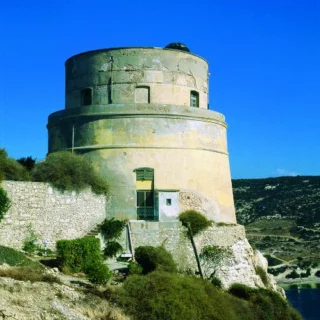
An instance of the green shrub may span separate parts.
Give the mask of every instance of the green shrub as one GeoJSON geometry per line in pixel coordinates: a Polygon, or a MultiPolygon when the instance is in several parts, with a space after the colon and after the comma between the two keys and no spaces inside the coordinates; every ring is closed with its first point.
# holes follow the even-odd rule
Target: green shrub
{"type": "Polygon", "coordinates": [[[42,251],[44,249],[38,244],[39,240],[33,229],[32,225],[30,223],[28,226],[28,234],[24,240],[23,245],[23,250],[28,253],[34,253],[38,251],[42,251]]]}
{"type": "Polygon", "coordinates": [[[122,246],[116,241],[108,241],[104,249],[104,256],[107,257],[114,257],[120,252],[123,250],[122,246]]]}
{"type": "Polygon", "coordinates": [[[111,273],[109,269],[103,262],[102,256],[100,250],[100,240],[96,238],[91,237],[82,238],[73,240],[61,240],[57,241],[57,258],[62,269],[69,272],[83,272],[87,274],[89,280],[95,283],[100,284],[104,284],[111,278],[111,273]]]}
{"type": "Polygon", "coordinates": [[[255,319],[260,320],[302,320],[302,318],[298,312],[291,308],[287,301],[283,298],[277,293],[273,291],[265,289],[259,289],[251,288],[241,284],[233,284],[229,289],[229,293],[237,297],[248,301],[252,313],[255,319]]]}
{"type": "Polygon", "coordinates": [[[140,264],[143,270],[143,274],[149,273],[155,270],[160,270],[168,272],[177,272],[177,267],[173,259],[171,254],[162,247],[142,246],[135,249],[135,257],[136,261],[140,264]]]}
{"type": "Polygon", "coordinates": [[[65,190],[72,191],[72,190],[79,191],[91,186],[92,191],[98,194],[106,194],[108,189],[106,181],[96,173],[92,165],[86,157],[65,151],[48,154],[45,161],[37,163],[33,171],[33,181],[48,182],[58,189],[63,191],[65,190]]]}
{"type": "Polygon", "coordinates": [[[97,264],[102,262],[102,258],[100,250],[100,240],[96,238],[92,237],[89,237],[72,240],[61,240],[57,241],[56,245],[57,249],[57,258],[59,261],[61,267],[72,272],[87,272],[89,267],[97,264]]]}
{"type": "Polygon", "coordinates": [[[4,179],[7,180],[22,181],[26,181],[30,180],[30,176],[29,173],[26,168],[19,163],[15,160],[11,158],[9,158],[7,153],[4,149],[0,149],[0,181],[4,179]]]}
{"type": "Polygon", "coordinates": [[[34,168],[36,163],[36,159],[34,159],[30,156],[28,157],[24,157],[17,159],[18,164],[19,163],[27,169],[27,171],[31,172],[33,168],[34,168]]]}
{"type": "Polygon", "coordinates": [[[109,219],[105,219],[101,225],[100,228],[100,230],[103,236],[106,240],[112,240],[116,239],[120,237],[124,228],[125,228],[126,222],[127,221],[116,220],[113,218],[109,219]]]}
{"type": "Polygon", "coordinates": [[[297,272],[296,270],[292,270],[292,272],[286,275],[285,278],[290,278],[295,279],[300,277],[300,276],[297,272]]]}
{"type": "Polygon", "coordinates": [[[5,214],[9,209],[11,206],[11,201],[8,196],[6,190],[0,187],[0,221],[2,220],[5,214]]]}
{"type": "Polygon", "coordinates": [[[317,277],[320,277],[320,270],[317,270],[315,273],[316,278],[317,277]]]}
{"type": "Polygon", "coordinates": [[[128,269],[128,274],[131,275],[138,275],[142,274],[143,270],[142,266],[139,264],[133,261],[132,260],[129,264],[128,269]]]}
{"type": "Polygon", "coordinates": [[[270,285],[269,280],[267,273],[261,266],[257,266],[256,269],[256,273],[261,279],[264,285],[267,287],[270,285]]]}
{"type": "Polygon", "coordinates": [[[0,265],[4,263],[5,263],[11,266],[24,266],[28,267],[29,266],[35,269],[39,268],[43,268],[43,266],[38,262],[36,262],[26,257],[25,255],[18,251],[14,249],[8,247],[2,246],[0,246],[0,265]]]}
{"type": "Polygon", "coordinates": [[[237,283],[235,283],[231,285],[228,291],[230,294],[238,298],[246,300],[249,300],[252,295],[253,295],[254,291],[254,289],[243,284],[237,283]]]}
{"type": "Polygon", "coordinates": [[[219,278],[215,277],[211,277],[210,279],[210,283],[214,286],[221,289],[222,287],[222,282],[219,278]]]}
{"type": "Polygon", "coordinates": [[[182,222],[183,226],[187,227],[189,226],[194,236],[195,235],[199,233],[207,228],[212,225],[213,222],[209,220],[200,213],[194,210],[189,210],[182,212],[179,216],[179,220],[182,222]]]}
{"type": "Polygon", "coordinates": [[[113,218],[109,219],[105,219],[101,225],[100,227],[100,231],[106,243],[106,245],[104,251],[104,256],[107,257],[113,257],[117,255],[121,250],[123,250],[122,246],[116,241],[115,240],[119,238],[121,236],[122,232],[126,225],[126,221],[116,220],[113,218]]]}
{"type": "Polygon", "coordinates": [[[98,263],[96,264],[87,266],[87,271],[86,273],[88,278],[90,282],[97,284],[105,285],[112,276],[112,274],[107,265],[106,265],[102,263],[98,263]]]}
{"type": "Polygon", "coordinates": [[[208,282],[196,277],[156,271],[143,276],[129,276],[114,297],[119,304],[133,320],[157,320],[161,319],[176,320],[215,319],[216,320],[253,320],[248,304],[231,296],[216,288],[208,282]]]}

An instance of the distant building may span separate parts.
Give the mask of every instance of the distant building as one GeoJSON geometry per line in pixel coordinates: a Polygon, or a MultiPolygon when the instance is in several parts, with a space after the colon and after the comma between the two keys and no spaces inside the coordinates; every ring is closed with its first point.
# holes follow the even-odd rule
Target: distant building
{"type": "Polygon", "coordinates": [[[102,175],[106,178],[110,185],[110,198],[107,210],[107,217],[162,221],[175,220],[179,212],[189,208],[200,211],[209,218],[218,221],[236,223],[226,140],[226,123],[223,115],[208,109],[208,64],[203,58],[191,53],[187,47],[179,43],[173,43],[164,48],[145,47],[115,48],[90,51],[73,56],[66,61],[66,109],[51,114],[48,121],[49,143],[49,152],[68,150],[88,156],[102,175]]]}

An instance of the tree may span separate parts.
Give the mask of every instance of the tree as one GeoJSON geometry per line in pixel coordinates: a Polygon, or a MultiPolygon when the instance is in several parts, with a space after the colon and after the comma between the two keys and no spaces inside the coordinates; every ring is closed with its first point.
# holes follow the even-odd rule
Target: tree
{"type": "Polygon", "coordinates": [[[27,157],[24,157],[17,159],[17,163],[18,162],[22,165],[30,172],[31,172],[35,165],[36,161],[36,159],[31,157],[31,156],[27,157]]]}
{"type": "Polygon", "coordinates": [[[65,151],[55,152],[48,155],[45,161],[37,163],[32,173],[34,181],[44,182],[48,182],[54,187],[62,191],[66,190],[71,191],[73,190],[80,191],[91,186],[92,191],[98,194],[106,194],[108,190],[107,182],[96,172],[93,166],[86,157],[65,151]]]}
{"type": "Polygon", "coordinates": [[[3,219],[4,215],[9,209],[11,205],[11,202],[7,194],[6,190],[0,187],[0,222],[3,219]]]}
{"type": "Polygon", "coordinates": [[[222,247],[214,246],[212,246],[208,245],[210,246],[205,246],[202,250],[199,256],[200,258],[202,268],[205,278],[210,279],[214,278],[216,274],[217,271],[230,260],[232,256],[232,252],[231,249],[222,247]]]}
{"type": "Polygon", "coordinates": [[[5,149],[0,149],[0,181],[4,179],[8,180],[21,181],[26,181],[30,180],[30,176],[29,173],[26,168],[14,159],[9,157],[5,149]]]}

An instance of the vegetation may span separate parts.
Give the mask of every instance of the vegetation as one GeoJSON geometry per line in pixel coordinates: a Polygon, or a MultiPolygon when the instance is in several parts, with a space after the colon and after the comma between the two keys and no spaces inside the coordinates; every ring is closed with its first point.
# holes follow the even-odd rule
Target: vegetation
{"type": "Polygon", "coordinates": [[[106,265],[103,264],[102,256],[100,250],[100,241],[96,238],[89,238],[83,238],[72,240],[63,240],[57,241],[57,258],[59,262],[62,269],[67,272],[83,272],[87,274],[89,279],[90,280],[95,283],[103,284],[107,282],[111,277],[111,273],[106,265]]]}
{"type": "Polygon", "coordinates": [[[31,180],[30,179],[30,175],[27,169],[22,165],[18,162],[12,158],[9,158],[7,153],[4,149],[0,149],[0,182],[3,180],[25,181],[31,180]]]}
{"type": "Polygon", "coordinates": [[[58,189],[64,191],[64,190],[73,191],[71,190],[80,191],[89,187],[97,194],[106,194],[108,190],[107,184],[94,169],[92,165],[87,158],[80,155],[78,155],[65,151],[48,154],[45,161],[37,163],[32,174],[34,181],[44,182],[48,182],[58,189]]]}
{"type": "Polygon", "coordinates": [[[170,253],[163,248],[162,246],[158,247],[146,246],[141,246],[135,249],[135,258],[137,262],[141,265],[143,274],[147,274],[153,271],[158,270],[175,273],[177,271],[177,267],[170,253]]]}
{"type": "Polygon", "coordinates": [[[216,246],[205,246],[202,250],[199,256],[201,262],[202,268],[204,274],[207,279],[214,279],[217,271],[222,267],[222,266],[227,264],[232,255],[232,253],[230,249],[216,246]]]}
{"type": "Polygon", "coordinates": [[[243,224],[247,224],[259,218],[272,215],[273,216],[277,214],[282,217],[287,217],[291,219],[295,219],[298,224],[313,224],[320,221],[320,209],[318,205],[318,199],[320,191],[320,176],[299,176],[295,177],[285,177],[262,179],[241,179],[232,181],[235,203],[238,215],[239,222],[243,224]]]}
{"type": "Polygon", "coordinates": [[[2,220],[5,214],[9,209],[11,206],[11,201],[8,196],[6,190],[0,187],[0,221],[2,220]]]}
{"type": "Polygon", "coordinates": [[[32,171],[35,166],[36,162],[36,159],[35,159],[30,156],[28,157],[24,157],[17,159],[17,162],[21,164],[23,166],[30,172],[32,171]]]}
{"type": "Polygon", "coordinates": [[[14,279],[17,280],[23,281],[38,282],[38,281],[51,283],[60,283],[62,282],[58,278],[53,275],[47,274],[43,270],[39,270],[35,271],[34,267],[18,267],[6,269],[0,269],[0,277],[9,277],[14,279]]]}
{"type": "Polygon", "coordinates": [[[195,235],[199,233],[207,228],[212,225],[213,222],[209,220],[200,213],[194,210],[188,210],[183,212],[179,215],[179,219],[185,227],[190,227],[191,230],[193,235],[195,235]]]}
{"type": "Polygon", "coordinates": [[[282,298],[279,294],[273,291],[264,289],[257,289],[251,288],[241,284],[234,284],[229,288],[229,293],[240,299],[247,301],[254,319],[264,320],[271,319],[279,319],[283,320],[287,319],[298,320],[303,320],[300,314],[288,304],[288,302],[282,298]]]}
{"type": "Polygon", "coordinates": [[[235,290],[231,290],[231,294],[226,293],[210,284],[209,282],[193,276],[185,276],[159,271],[155,271],[144,276],[135,275],[128,277],[120,290],[114,294],[114,298],[123,309],[134,319],[145,320],[172,319],[181,320],[207,319],[226,320],[262,320],[266,319],[283,320],[298,320],[302,319],[300,315],[288,305],[289,304],[277,294],[266,290],[256,290],[243,286],[249,293],[243,299],[243,294],[236,294],[235,290]]]}
{"type": "Polygon", "coordinates": [[[107,257],[113,257],[123,250],[122,246],[116,240],[121,236],[122,232],[125,227],[126,223],[126,221],[116,220],[113,218],[109,219],[105,219],[101,225],[100,230],[104,239],[106,243],[106,245],[104,251],[104,256],[107,257]]]}
{"type": "Polygon", "coordinates": [[[28,267],[30,267],[34,269],[39,269],[43,268],[41,264],[30,259],[20,252],[14,249],[0,245],[0,264],[7,264],[11,266],[28,267]]]}
{"type": "Polygon", "coordinates": [[[320,253],[318,249],[318,245],[320,238],[320,208],[319,204],[320,186],[320,176],[299,176],[295,177],[285,177],[262,179],[250,179],[232,180],[237,218],[239,223],[245,224],[247,236],[250,244],[258,249],[267,257],[269,264],[269,271],[275,275],[280,277],[286,268],[271,268],[277,265],[282,266],[283,264],[298,267],[302,269],[301,276],[306,277],[313,274],[311,269],[311,273],[307,272],[307,267],[316,268],[316,264],[320,263],[320,253]],[[301,261],[297,258],[303,258],[301,261]]]}
{"type": "Polygon", "coordinates": [[[38,244],[39,240],[33,229],[32,225],[30,223],[28,226],[28,234],[23,243],[23,251],[24,251],[31,254],[36,252],[39,251],[43,251],[43,248],[38,244]]]}
{"type": "Polygon", "coordinates": [[[261,279],[264,285],[268,288],[270,284],[269,281],[269,277],[268,279],[267,273],[261,266],[257,266],[256,269],[256,273],[261,279]]]}

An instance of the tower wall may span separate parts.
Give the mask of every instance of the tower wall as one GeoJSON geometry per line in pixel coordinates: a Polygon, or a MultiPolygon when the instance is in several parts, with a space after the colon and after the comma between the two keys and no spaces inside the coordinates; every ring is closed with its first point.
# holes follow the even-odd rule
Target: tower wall
{"type": "MultiPolygon", "coordinates": [[[[72,57],[66,63],[66,109],[50,115],[48,124],[49,138],[49,152],[61,150],[73,150],[89,157],[102,175],[106,178],[110,185],[110,197],[108,213],[110,217],[137,219],[137,197],[136,168],[152,168],[154,172],[153,189],[160,192],[179,192],[184,195],[180,207],[200,208],[207,217],[216,221],[236,223],[226,139],[226,125],[223,115],[207,110],[207,83],[208,67],[205,60],[192,54],[175,50],[151,48],[122,48],[89,52],[72,57]],[[92,89],[92,105],[82,106],[81,90],[92,89]],[[190,92],[197,92],[199,100],[198,108],[190,107],[190,92]],[[144,88],[149,90],[149,103],[138,103],[137,99],[146,99],[144,88]]],[[[160,193],[163,198],[167,193],[160,193]]]]}
{"type": "Polygon", "coordinates": [[[122,48],[93,51],[71,57],[66,63],[66,108],[75,108],[81,106],[81,97],[80,90],[84,88],[92,88],[93,97],[92,105],[127,104],[136,103],[136,87],[150,87],[150,103],[190,106],[190,91],[195,89],[199,94],[199,107],[206,109],[208,102],[207,98],[208,82],[208,66],[206,61],[196,55],[171,49],[149,48],[122,48]]]}

